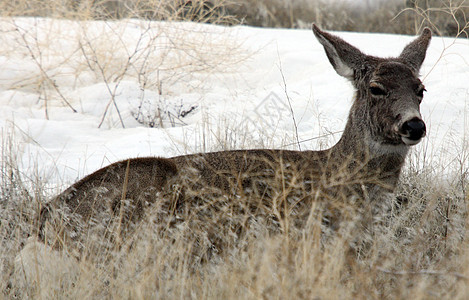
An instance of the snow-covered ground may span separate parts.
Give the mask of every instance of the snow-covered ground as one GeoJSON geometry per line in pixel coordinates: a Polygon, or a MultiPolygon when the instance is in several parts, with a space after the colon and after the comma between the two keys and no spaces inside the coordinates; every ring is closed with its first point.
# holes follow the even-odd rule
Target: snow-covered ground
{"type": "MultiPolygon", "coordinates": [[[[353,89],[347,81],[335,73],[328,61],[323,49],[310,30],[261,29],[241,26],[230,28],[189,23],[151,23],[133,20],[114,22],[77,22],[46,19],[18,18],[0,20],[0,121],[3,148],[12,135],[23,173],[32,177],[39,176],[58,189],[109,163],[129,157],[158,156],[168,157],[187,153],[235,148],[268,147],[298,149],[318,149],[330,146],[340,137],[352,101],[353,89]]],[[[433,37],[421,74],[427,90],[421,109],[429,133],[423,142],[413,148],[413,164],[419,167],[430,167],[446,173],[457,172],[462,163],[467,170],[469,162],[463,160],[469,149],[468,129],[469,121],[469,40],[433,37]]],[[[336,32],[340,36],[366,53],[381,56],[395,56],[415,37],[391,35],[336,32]]]]}

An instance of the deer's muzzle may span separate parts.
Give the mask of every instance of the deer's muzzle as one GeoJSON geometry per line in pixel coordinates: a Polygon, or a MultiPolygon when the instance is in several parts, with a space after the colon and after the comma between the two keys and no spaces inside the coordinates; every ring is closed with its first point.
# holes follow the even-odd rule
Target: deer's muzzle
{"type": "Polygon", "coordinates": [[[417,117],[415,117],[410,120],[403,123],[399,131],[400,134],[403,141],[406,145],[414,145],[420,142],[420,141],[426,134],[426,127],[424,121],[417,117]]]}

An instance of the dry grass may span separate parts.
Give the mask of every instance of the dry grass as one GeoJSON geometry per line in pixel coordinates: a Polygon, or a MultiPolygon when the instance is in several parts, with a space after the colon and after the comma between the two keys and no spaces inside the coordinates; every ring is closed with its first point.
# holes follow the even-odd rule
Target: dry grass
{"type": "Polygon", "coordinates": [[[460,36],[467,37],[467,27],[469,12],[469,5],[466,0],[418,0],[396,1],[371,1],[365,2],[360,6],[353,2],[347,1],[304,0],[294,1],[272,0],[239,0],[225,5],[227,13],[231,14],[244,23],[250,25],[266,27],[301,28],[309,28],[311,23],[315,23],[323,29],[345,31],[394,33],[399,34],[416,34],[425,26],[431,26],[436,33],[443,36],[460,36]]]}
{"type": "Polygon", "coordinates": [[[205,22],[217,24],[232,24],[238,22],[233,17],[226,13],[225,9],[231,2],[224,0],[175,0],[75,0],[47,1],[35,0],[17,0],[13,1],[0,1],[0,7],[1,15],[10,17],[27,16],[35,16],[68,19],[79,20],[106,20],[132,18],[136,18],[152,20],[164,20],[168,21],[189,20],[197,22],[205,22]]]}
{"type": "Polygon", "coordinates": [[[201,188],[192,191],[194,199],[183,215],[176,219],[170,210],[172,198],[163,197],[154,204],[145,218],[119,248],[105,240],[100,232],[85,237],[79,260],[74,259],[75,247],[57,251],[38,242],[35,236],[35,218],[41,204],[45,202],[46,187],[33,177],[20,173],[15,155],[19,153],[11,132],[7,132],[3,140],[1,202],[2,264],[1,287],[4,297],[35,298],[165,298],[243,299],[318,298],[336,299],[377,298],[464,299],[467,293],[469,278],[468,242],[467,229],[469,224],[467,171],[462,163],[460,171],[454,171],[454,180],[437,184],[442,175],[431,171],[430,166],[415,168],[418,164],[410,157],[409,166],[394,197],[390,198],[390,204],[367,229],[373,232],[356,231],[362,224],[363,211],[351,209],[342,199],[334,199],[342,205],[341,210],[347,212],[334,233],[323,221],[324,203],[316,202],[306,210],[307,217],[298,209],[285,214],[282,208],[288,197],[311,195],[311,191],[307,190],[291,176],[281,176],[274,191],[279,210],[259,205],[255,212],[246,208],[243,203],[262,203],[263,197],[257,194],[255,199],[219,196],[201,188]]]}
{"type": "Polygon", "coordinates": [[[365,2],[361,7],[350,1],[302,0],[289,1],[279,0],[168,0],[81,0],[77,1],[65,0],[59,1],[23,0],[7,1],[0,1],[0,15],[5,16],[39,16],[66,19],[81,20],[106,20],[130,18],[135,18],[151,20],[167,20],[172,21],[189,20],[201,23],[209,23],[229,25],[242,23],[248,25],[266,27],[299,28],[309,28],[311,23],[315,23],[324,29],[346,31],[394,33],[399,34],[417,34],[422,27],[431,25],[434,31],[443,36],[462,36],[467,37],[467,29],[469,6],[466,0],[414,0],[365,2]]]}
{"type": "MultiPolygon", "coordinates": [[[[11,153],[6,153],[3,189],[2,216],[9,216],[2,223],[2,244],[3,270],[1,279],[4,296],[27,298],[164,298],[244,299],[273,298],[380,298],[463,299],[467,292],[469,280],[467,229],[469,223],[465,174],[460,174],[458,183],[435,185],[436,178],[428,173],[405,174],[389,209],[381,214],[371,233],[357,235],[356,226],[361,224],[362,213],[351,209],[332,235],[320,217],[324,211],[320,201],[312,206],[306,223],[297,221],[305,219],[293,211],[289,214],[268,215],[269,209],[254,212],[244,208],[243,199],[212,196],[204,197],[200,189],[194,191],[197,200],[189,203],[193,207],[176,220],[165,203],[171,198],[163,198],[152,207],[147,216],[119,248],[109,244],[102,244],[104,235],[89,235],[79,261],[69,255],[73,248],[55,251],[31,238],[26,240],[29,233],[34,231],[34,213],[43,199],[32,197],[24,192],[15,194],[15,202],[5,191],[21,190],[22,183],[9,166],[14,165],[11,153]],[[357,243],[357,238],[365,242],[360,247],[357,243]],[[26,248],[19,252],[24,243],[26,248]]],[[[284,202],[287,194],[306,193],[294,180],[285,182],[275,190],[279,204],[284,202]]]]}
{"type": "MultiPolygon", "coordinates": [[[[4,298],[149,298],[244,299],[379,298],[464,299],[469,292],[468,195],[467,171],[464,167],[468,155],[461,153],[461,170],[454,170],[455,180],[435,185],[441,175],[426,169],[412,167],[416,163],[411,160],[388,210],[381,217],[372,234],[365,236],[366,247],[357,247],[357,237],[353,228],[362,218],[359,212],[352,212],[336,234],[324,236],[327,229],[321,221],[322,207],[312,207],[308,224],[299,224],[293,215],[262,218],[236,206],[241,199],[203,198],[205,213],[190,214],[175,224],[170,222],[168,211],[156,206],[136,230],[135,236],[119,249],[107,245],[106,251],[90,253],[96,258],[87,257],[77,260],[34,241],[36,215],[49,192],[39,175],[20,173],[18,156],[22,153],[12,131],[2,132],[0,199],[0,289],[4,298]],[[216,209],[215,203],[224,204],[225,210],[216,209]],[[206,236],[208,232],[217,233],[215,237],[206,236]]],[[[209,72],[217,67],[222,57],[228,52],[232,54],[237,45],[220,50],[216,65],[212,65],[201,56],[210,39],[199,40],[208,32],[183,33],[187,39],[177,40],[171,53],[155,51],[167,29],[146,30],[158,23],[138,23],[140,27],[133,47],[123,49],[119,37],[126,33],[110,22],[103,25],[102,32],[89,31],[86,26],[77,26],[69,38],[81,37],[75,48],[63,56],[61,43],[39,35],[34,27],[25,28],[19,19],[8,19],[2,39],[13,37],[20,43],[13,50],[1,54],[28,57],[38,70],[20,82],[9,83],[9,89],[40,91],[44,100],[75,104],[61,85],[64,68],[77,85],[103,81],[109,86],[110,106],[115,105],[113,96],[119,84],[128,77],[138,77],[143,89],[150,87],[160,90],[193,70],[209,72]],[[189,52],[193,60],[170,64],[166,58],[189,52]],[[56,65],[48,65],[48,55],[66,58],[56,65]],[[127,51],[128,60],[116,59],[118,51],[127,51]],[[102,42],[103,31],[109,39],[102,42]]],[[[102,1],[82,1],[79,11],[69,2],[29,1],[18,0],[15,7],[1,1],[3,15],[37,15],[84,20],[113,18],[115,10],[105,6],[118,2],[102,1]]],[[[149,16],[154,12],[141,7],[153,3],[133,1],[135,8],[118,12],[118,17],[149,16]]],[[[291,26],[300,26],[291,7],[285,17],[270,11],[270,18],[289,20],[291,26]]],[[[276,193],[281,197],[296,187],[292,184],[279,186],[276,193]]],[[[168,16],[174,19],[188,17],[174,9],[168,16]]],[[[411,21],[414,30],[424,23],[411,21]]],[[[438,27],[437,22],[425,19],[438,27]]],[[[49,30],[60,30],[60,26],[49,30]]]]}

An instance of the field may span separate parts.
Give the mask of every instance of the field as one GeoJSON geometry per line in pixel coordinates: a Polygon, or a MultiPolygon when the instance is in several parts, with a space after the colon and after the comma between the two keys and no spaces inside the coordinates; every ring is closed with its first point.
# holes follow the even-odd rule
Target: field
{"type": "MultiPolygon", "coordinates": [[[[184,226],[171,241],[152,234],[151,219],[140,231],[132,248],[118,250],[106,264],[96,264],[85,259],[79,261],[44,246],[28,236],[34,231],[36,215],[43,204],[79,178],[113,162],[131,157],[156,156],[168,157],[183,154],[233,149],[270,148],[295,149],[326,149],[340,138],[353,97],[353,88],[332,69],[322,47],[309,29],[273,29],[196,23],[182,20],[148,20],[136,18],[101,19],[54,16],[26,17],[11,14],[0,19],[0,122],[1,130],[0,235],[0,287],[5,298],[194,298],[198,299],[373,298],[464,299],[469,292],[468,193],[469,139],[469,41],[464,38],[434,36],[420,73],[427,90],[421,109],[428,129],[427,138],[413,148],[383,227],[374,234],[365,254],[358,253],[351,261],[348,248],[354,237],[343,235],[322,239],[320,229],[300,230],[294,227],[274,233],[261,225],[241,239],[225,235],[227,250],[209,262],[194,260],[191,254],[199,246],[190,235],[203,239],[204,227],[218,225],[193,222],[184,226]]],[[[335,32],[366,53],[381,56],[396,56],[413,37],[406,35],[335,32]]],[[[236,19],[225,15],[216,15],[220,24],[236,19]]],[[[464,25],[458,32],[464,36],[464,25]]]]}

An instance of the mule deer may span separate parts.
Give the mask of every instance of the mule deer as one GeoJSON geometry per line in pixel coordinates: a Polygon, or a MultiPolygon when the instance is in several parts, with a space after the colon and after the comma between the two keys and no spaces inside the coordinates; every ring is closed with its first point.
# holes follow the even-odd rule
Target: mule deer
{"type": "MultiPolygon", "coordinates": [[[[211,207],[233,217],[236,212],[248,211],[254,216],[271,216],[274,222],[281,223],[283,217],[296,218],[301,224],[308,215],[308,211],[300,208],[309,208],[314,201],[322,201],[325,205],[339,207],[344,200],[353,199],[354,206],[363,206],[381,201],[381,196],[394,190],[410,146],[417,144],[427,133],[419,109],[425,89],[417,75],[424,60],[431,37],[431,32],[427,27],[421,35],[405,47],[398,58],[382,58],[366,55],[340,38],[323,31],[313,24],[313,32],[324,48],[330,62],[337,73],[351,81],[356,90],[355,96],[342,137],[334,147],[323,151],[251,150],[240,150],[188,155],[169,158],[150,157],[129,159],[112,164],[89,175],[71,186],[44,207],[40,215],[40,237],[57,246],[65,247],[68,241],[78,241],[80,245],[92,230],[102,228],[101,236],[107,236],[114,240],[122,239],[131,226],[135,226],[144,215],[148,207],[156,205],[173,217],[173,221],[205,212],[211,207]],[[221,199],[216,203],[210,199],[221,199]],[[231,208],[223,210],[222,206],[231,208]]],[[[334,222],[334,213],[324,213],[328,222],[334,222]]]]}

